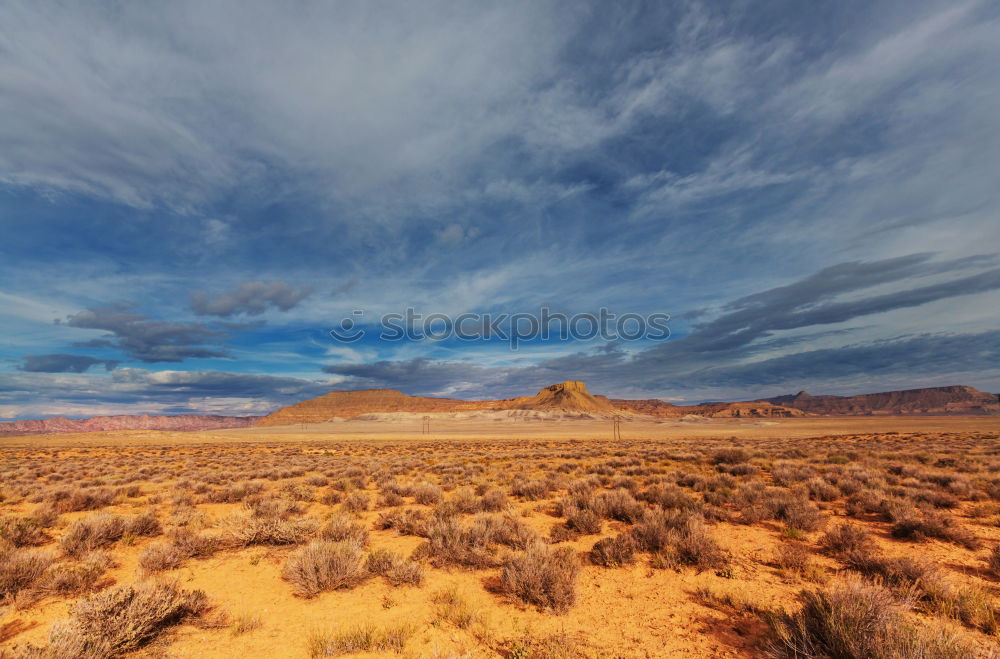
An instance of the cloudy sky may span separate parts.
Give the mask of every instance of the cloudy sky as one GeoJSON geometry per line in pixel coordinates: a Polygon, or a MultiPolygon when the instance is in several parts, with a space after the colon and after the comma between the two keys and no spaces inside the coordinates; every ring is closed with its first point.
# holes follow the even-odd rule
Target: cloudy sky
{"type": "Polygon", "coordinates": [[[255,414],[333,389],[393,387],[408,393],[476,398],[520,395],[563,379],[583,379],[597,393],[678,401],[753,398],[792,392],[849,393],[961,383],[1000,392],[1000,5],[988,1],[696,2],[284,2],[64,3],[10,0],[0,10],[0,419],[143,412],[255,414]],[[514,352],[504,341],[379,340],[375,323],[385,313],[532,313],[544,306],[565,313],[669,313],[669,340],[530,340],[514,352]],[[327,332],[349,316],[369,332],[358,343],[337,342],[327,332]]]}

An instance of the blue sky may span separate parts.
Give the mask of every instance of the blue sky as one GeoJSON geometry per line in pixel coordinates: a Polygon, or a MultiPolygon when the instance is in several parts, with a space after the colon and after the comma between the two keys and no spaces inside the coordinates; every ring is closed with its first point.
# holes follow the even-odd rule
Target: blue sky
{"type": "Polygon", "coordinates": [[[599,394],[679,401],[754,398],[791,392],[848,393],[961,383],[1000,392],[1000,6],[990,2],[394,3],[304,2],[53,3],[35,0],[0,4],[0,419],[115,413],[258,413],[333,389],[392,387],[414,394],[483,398],[527,394],[550,382],[580,378],[599,394]],[[337,343],[326,332],[354,310],[365,309],[365,322],[411,307],[424,314],[535,312],[543,306],[568,313],[670,313],[668,341],[533,341],[512,352],[504,342],[429,341],[337,343]]]}

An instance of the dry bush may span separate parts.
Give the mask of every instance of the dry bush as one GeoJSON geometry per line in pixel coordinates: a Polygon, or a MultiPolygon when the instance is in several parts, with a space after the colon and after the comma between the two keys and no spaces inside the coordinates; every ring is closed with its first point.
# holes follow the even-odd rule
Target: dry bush
{"type": "Polygon", "coordinates": [[[138,557],[138,566],[145,573],[154,573],[179,567],[185,558],[184,554],[172,543],[164,541],[155,541],[143,548],[138,557]]]}
{"type": "Polygon", "coordinates": [[[332,541],[340,541],[349,540],[354,541],[363,546],[368,543],[369,533],[367,529],[360,523],[348,516],[343,514],[334,514],[320,530],[318,535],[320,539],[332,541]]]}
{"type": "Polygon", "coordinates": [[[414,557],[428,557],[435,566],[457,565],[472,568],[496,567],[498,561],[485,536],[472,536],[464,526],[455,518],[443,520],[436,520],[430,523],[428,529],[428,541],[414,552],[414,557]]]}
{"type": "Polygon", "coordinates": [[[821,590],[801,593],[803,608],[793,614],[783,613],[767,616],[773,634],[768,651],[770,656],[785,659],[891,659],[958,658],[973,656],[973,649],[954,636],[914,627],[907,622],[904,613],[909,604],[900,601],[888,590],[878,585],[854,579],[821,590]]]}
{"type": "Polygon", "coordinates": [[[810,564],[810,555],[807,549],[800,544],[794,543],[787,543],[779,546],[775,555],[774,562],[778,567],[795,572],[801,573],[806,571],[810,564]]]}
{"type": "Polygon", "coordinates": [[[473,544],[482,545],[499,544],[514,548],[523,549],[539,540],[538,534],[526,524],[512,514],[495,514],[485,513],[474,516],[467,530],[467,534],[473,544]]]}
{"type": "Polygon", "coordinates": [[[432,594],[431,599],[436,605],[436,618],[462,629],[467,629],[475,623],[483,621],[483,617],[460,591],[455,585],[432,594]]]}
{"type": "Polygon", "coordinates": [[[341,504],[342,508],[348,512],[363,512],[371,509],[372,505],[372,501],[369,495],[361,491],[355,490],[347,495],[341,504]]]}
{"type": "Polygon", "coordinates": [[[400,625],[382,628],[378,628],[369,623],[343,632],[335,633],[313,633],[309,640],[309,657],[314,658],[366,652],[373,653],[402,652],[408,639],[416,632],[415,628],[409,625],[400,625]]]}
{"type": "Polygon", "coordinates": [[[423,568],[420,563],[408,560],[400,555],[385,549],[376,549],[367,556],[366,567],[371,574],[384,577],[389,584],[394,586],[409,585],[419,586],[423,580],[423,568]]]}
{"type": "Polygon", "coordinates": [[[890,530],[892,537],[914,541],[922,541],[928,538],[934,538],[954,543],[969,549],[976,549],[979,545],[977,538],[955,518],[945,514],[936,512],[920,515],[919,513],[904,517],[895,522],[890,530]]]}
{"type": "Polygon", "coordinates": [[[512,495],[520,497],[526,500],[533,501],[547,498],[552,488],[549,482],[541,480],[531,480],[517,479],[511,485],[510,490],[512,495]]]}
{"type": "Polygon", "coordinates": [[[410,509],[412,510],[395,510],[381,513],[375,523],[375,527],[382,530],[389,529],[394,529],[401,535],[427,537],[429,533],[429,521],[426,513],[421,510],[410,509]]]}
{"type": "Polygon", "coordinates": [[[231,635],[235,637],[245,634],[260,628],[263,623],[261,614],[255,613],[241,613],[235,617],[231,625],[231,635]]]}
{"type": "Polygon", "coordinates": [[[987,556],[986,561],[989,568],[995,575],[1000,576],[1000,545],[995,545],[987,556]]]}
{"type": "Polygon", "coordinates": [[[64,552],[72,556],[79,556],[88,552],[111,545],[123,536],[126,530],[126,523],[124,518],[107,513],[99,513],[88,517],[77,520],[70,525],[60,539],[60,545],[64,552]]]}
{"type": "Polygon", "coordinates": [[[350,541],[334,542],[315,540],[292,554],[289,558],[281,576],[293,585],[296,595],[308,598],[314,597],[320,592],[353,587],[362,582],[369,575],[362,559],[362,547],[359,543],[350,541]]]}
{"type": "Polygon", "coordinates": [[[752,456],[746,450],[739,448],[726,448],[715,452],[712,458],[712,463],[717,465],[724,464],[735,464],[748,462],[752,456]]]}
{"type": "Polygon", "coordinates": [[[541,544],[536,544],[508,559],[503,566],[500,579],[502,591],[530,604],[559,613],[565,613],[575,603],[575,586],[580,567],[579,562],[573,550],[565,547],[553,549],[541,544]]]}
{"type": "Polygon", "coordinates": [[[563,506],[563,513],[566,518],[566,526],[570,529],[582,535],[591,535],[600,533],[602,525],[600,517],[591,510],[572,506],[563,506]]]}
{"type": "Polygon", "coordinates": [[[16,547],[44,544],[48,539],[43,526],[37,518],[8,515],[0,519],[0,542],[6,542],[16,547]]]}
{"type": "Polygon", "coordinates": [[[43,576],[54,560],[50,553],[38,550],[23,549],[0,545],[0,601],[12,600],[20,591],[33,587],[43,576]]]}
{"type": "Polygon", "coordinates": [[[208,609],[207,597],[200,591],[185,591],[172,584],[140,584],[114,587],[91,596],[73,606],[69,620],[55,623],[50,634],[47,656],[57,659],[104,659],[121,655],[144,646],[157,637],[165,628],[179,623],[191,616],[199,615],[208,609]]]}
{"type": "Polygon", "coordinates": [[[870,552],[874,550],[875,543],[870,533],[859,525],[844,521],[826,532],[820,539],[820,545],[829,552],[835,554],[846,554],[852,552],[870,552]]]}
{"type": "Polygon", "coordinates": [[[843,558],[846,567],[856,571],[867,577],[877,578],[886,585],[905,588],[914,585],[926,586],[936,582],[940,577],[940,571],[936,566],[924,561],[907,557],[889,557],[863,549],[849,552],[843,558]]]}
{"type": "Polygon", "coordinates": [[[596,506],[600,516],[628,523],[635,523],[642,517],[645,507],[633,497],[628,490],[621,488],[607,492],[603,492],[597,497],[596,506]]]}
{"type": "Polygon", "coordinates": [[[64,595],[77,595],[99,589],[105,583],[101,578],[108,568],[115,565],[114,560],[108,555],[101,552],[94,552],[78,562],[70,562],[56,563],[50,566],[41,579],[37,587],[44,592],[56,593],[64,595]]]}
{"type": "Polygon", "coordinates": [[[280,517],[258,517],[244,513],[236,513],[223,521],[227,529],[227,542],[233,546],[242,547],[257,545],[281,545],[298,544],[316,530],[317,524],[315,520],[310,518],[296,519],[284,519],[280,517]]]}
{"type": "Polygon", "coordinates": [[[498,488],[490,488],[483,493],[480,502],[480,509],[486,512],[499,512],[504,510],[509,506],[509,502],[506,493],[502,490],[498,488]]]}
{"type": "Polygon", "coordinates": [[[638,544],[632,534],[622,534],[612,538],[604,538],[595,543],[589,553],[590,560],[593,564],[605,567],[618,567],[635,562],[635,554],[638,549],[638,544]]]}
{"type": "Polygon", "coordinates": [[[110,505],[115,499],[115,492],[107,488],[77,488],[72,490],[60,490],[53,493],[51,500],[57,510],[61,513],[94,510],[110,505]]]}
{"type": "Polygon", "coordinates": [[[440,487],[431,483],[423,482],[416,485],[412,488],[412,495],[416,503],[427,505],[435,505],[441,502],[443,498],[443,493],[440,487]]]}

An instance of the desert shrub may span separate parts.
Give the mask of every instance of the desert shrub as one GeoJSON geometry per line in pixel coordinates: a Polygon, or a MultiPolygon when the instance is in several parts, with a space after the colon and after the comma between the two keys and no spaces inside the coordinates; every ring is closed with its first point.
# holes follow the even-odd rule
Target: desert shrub
{"type": "Polygon", "coordinates": [[[677,537],[673,545],[673,552],[676,556],[679,563],[695,567],[700,570],[724,568],[731,561],[729,556],[708,533],[703,522],[697,518],[691,518],[685,526],[677,533],[677,537]]]}
{"type": "Polygon", "coordinates": [[[847,553],[844,557],[844,562],[847,567],[858,572],[867,577],[877,578],[888,586],[907,587],[916,584],[925,584],[937,579],[939,570],[930,563],[908,557],[889,557],[866,550],[855,550],[847,553]]]}
{"type": "Polygon", "coordinates": [[[978,541],[972,533],[953,517],[940,513],[929,513],[922,515],[916,514],[902,518],[895,522],[890,530],[892,537],[914,541],[921,541],[928,538],[935,538],[954,543],[969,549],[975,549],[978,545],[978,541]]]}
{"type": "Polygon", "coordinates": [[[109,567],[114,566],[114,561],[106,554],[99,552],[94,552],[80,561],[56,563],[50,566],[41,579],[38,586],[41,590],[66,595],[77,595],[95,590],[101,587],[102,583],[101,578],[109,567]]]}
{"type": "Polygon", "coordinates": [[[294,519],[284,519],[280,517],[261,517],[245,514],[235,514],[224,520],[227,531],[227,542],[234,546],[241,547],[257,545],[281,545],[298,544],[316,530],[317,522],[310,518],[294,519]]]}
{"type": "Polygon", "coordinates": [[[631,532],[641,550],[655,552],[664,549],[672,544],[680,530],[684,528],[693,517],[690,513],[671,510],[654,510],[646,512],[641,522],[632,528],[631,532]]]}
{"type": "Polygon", "coordinates": [[[174,544],[166,541],[155,541],[143,548],[139,553],[138,562],[139,568],[146,573],[152,573],[178,568],[186,557],[174,544]]]}
{"type": "Polygon", "coordinates": [[[414,499],[417,504],[434,505],[440,503],[443,498],[443,493],[440,487],[431,483],[425,482],[415,485],[412,490],[414,499]]]}
{"type": "Polygon", "coordinates": [[[509,504],[507,496],[505,492],[498,488],[490,488],[481,495],[480,506],[481,510],[488,512],[499,512],[507,508],[509,504]]]}
{"type": "Polygon", "coordinates": [[[927,593],[926,600],[930,611],[955,619],[970,627],[994,636],[1000,629],[1000,613],[990,593],[978,585],[966,585],[955,587],[945,585],[937,590],[927,593]]]}
{"type": "Polygon", "coordinates": [[[474,516],[466,533],[475,544],[499,544],[514,548],[522,549],[539,540],[538,534],[521,520],[512,514],[495,514],[485,513],[474,516]]]}
{"type": "Polygon", "coordinates": [[[804,572],[810,564],[810,556],[808,551],[801,544],[793,543],[787,543],[779,546],[776,552],[774,562],[780,568],[797,572],[804,572]]]}
{"type": "Polygon", "coordinates": [[[188,528],[181,527],[170,530],[167,534],[168,539],[185,557],[202,558],[210,556],[222,547],[222,539],[217,536],[206,533],[200,533],[188,528]]]}
{"type": "MultiPolygon", "coordinates": [[[[638,494],[637,499],[665,508],[692,511],[699,511],[702,506],[700,502],[681,488],[673,484],[667,485],[658,484],[649,487],[638,494]]],[[[722,499],[718,499],[718,503],[723,503],[722,499]]],[[[720,492],[719,497],[725,497],[720,492]]]]}
{"type": "Polygon", "coordinates": [[[804,531],[814,531],[822,527],[826,520],[819,510],[805,501],[797,501],[782,508],[777,513],[777,518],[784,520],[788,528],[804,531]]]}
{"type": "Polygon", "coordinates": [[[633,524],[641,518],[645,509],[642,504],[635,499],[628,490],[622,488],[602,493],[597,497],[597,507],[603,517],[633,524]]]}
{"type": "Polygon", "coordinates": [[[255,630],[261,627],[263,623],[261,615],[254,613],[241,613],[235,617],[230,627],[232,636],[238,636],[255,630]]]}
{"type": "Polygon", "coordinates": [[[90,596],[73,606],[69,619],[54,625],[49,637],[48,656],[60,659],[102,659],[119,656],[140,648],[156,638],[164,629],[207,610],[208,604],[205,594],[200,591],[185,591],[172,584],[141,583],[115,587],[90,596]]]}
{"type": "Polygon", "coordinates": [[[517,496],[527,500],[537,500],[546,498],[551,490],[550,484],[546,481],[540,480],[528,480],[518,479],[513,482],[510,489],[513,496],[517,496]]]}
{"type": "Polygon", "coordinates": [[[841,496],[841,489],[822,478],[816,477],[808,480],[805,485],[811,499],[827,502],[835,500],[841,496]]]}
{"type": "Polygon", "coordinates": [[[373,653],[402,652],[408,639],[415,633],[415,628],[409,625],[400,625],[382,628],[378,628],[370,624],[366,624],[338,633],[313,633],[309,639],[309,657],[314,658],[366,652],[373,653]]]}
{"type": "Polygon", "coordinates": [[[638,544],[632,534],[622,534],[615,537],[601,539],[595,543],[589,553],[589,559],[593,564],[605,567],[618,567],[634,563],[638,544]]]}
{"type": "Polygon", "coordinates": [[[389,529],[394,529],[401,535],[405,535],[427,537],[429,530],[429,521],[426,513],[421,510],[410,509],[412,510],[397,510],[381,513],[375,521],[375,527],[382,530],[389,529]]]}
{"type": "Polygon", "coordinates": [[[875,548],[875,543],[870,533],[859,525],[848,522],[842,522],[825,533],[820,539],[820,545],[829,552],[835,554],[845,554],[851,552],[870,552],[875,548]]]}
{"type": "Polygon", "coordinates": [[[341,504],[344,510],[350,512],[363,512],[371,509],[372,503],[370,496],[362,491],[355,490],[347,495],[341,504]]]}
{"type": "Polygon", "coordinates": [[[575,586],[580,564],[573,550],[565,547],[553,549],[541,544],[535,544],[524,551],[513,555],[504,563],[500,578],[502,591],[516,597],[526,603],[554,611],[556,613],[565,613],[575,603],[575,586]]]}
{"type": "Polygon", "coordinates": [[[394,586],[407,585],[420,585],[423,580],[423,567],[417,562],[408,560],[400,555],[385,549],[377,549],[368,555],[366,565],[368,572],[375,575],[384,577],[388,583],[394,586]]]}
{"type": "Polygon", "coordinates": [[[471,534],[456,518],[432,521],[428,529],[428,541],[415,552],[415,557],[428,556],[435,566],[456,565],[472,568],[495,567],[498,563],[491,545],[489,535],[479,534],[471,534]]]}
{"type": "Polygon", "coordinates": [[[986,561],[989,568],[994,574],[1000,576],[1000,545],[995,545],[987,556],[986,561]]]}
{"type": "Polygon", "coordinates": [[[282,577],[293,585],[294,590],[297,595],[308,598],[314,597],[320,592],[353,587],[363,581],[368,575],[362,556],[361,544],[353,541],[333,542],[321,540],[315,540],[293,553],[289,558],[282,573],[282,577]]]}
{"type": "Polygon", "coordinates": [[[460,591],[455,585],[432,594],[431,600],[436,604],[436,617],[441,620],[461,629],[467,629],[475,623],[482,621],[483,617],[460,591]]]}
{"type": "Polygon", "coordinates": [[[13,598],[19,591],[27,589],[35,585],[54,561],[50,553],[38,550],[23,549],[0,545],[0,601],[13,598]]]}
{"type": "Polygon", "coordinates": [[[591,510],[570,505],[563,505],[563,514],[566,518],[566,526],[570,529],[580,534],[588,535],[600,533],[602,524],[599,516],[591,510]]]}
{"type": "Polygon", "coordinates": [[[338,541],[351,540],[357,542],[363,546],[368,543],[369,532],[362,524],[343,514],[335,514],[329,518],[327,522],[320,530],[318,535],[320,539],[332,541],[338,541]]]}
{"type": "Polygon", "coordinates": [[[730,464],[743,463],[749,461],[751,456],[748,452],[740,448],[726,448],[715,452],[712,458],[713,464],[730,464]]]}
{"type": "Polygon", "coordinates": [[[16,547],[22,547],[30,545],[39,545],[45,543],[48,538],[40,521],[31,517],[24,517],[13,515],[8,515],[0,519],[0,542],[5,541],[16,547]]]}
{"type": "Polygon", "coordinates": [[[218,489],[207,493],[204,497],[206,502],[215,503],[236,503],[242,501],[249,496],[262,493],[265,488],[265,484],[260,481],[244,481],[230,486],[218,489]]]}
{"type": "Polygon", "coordinates": [[[74,521],[67,529],[60,539],[60,545],[64,552],[71,556],[79,556],[88,552],[111,545],[122,537],[126,531],[126,522],[122,517],[106,513],[98,513],[89,517],[74,521]]]}
{"type": "Polygon", "coordinates": [[[58,512],[62,513],[95,510],[110,505],[115,499],[115,492],[107,488],[77,488],[72,490],[59,490],[54,493],[51,500],[58,512]]]}
{"type": "Polygon", "coordinates": [[[973,656],[973,648],[954,636],[937,631],[914,627],[907,622],[903,614],[908,604],[900,602],[890,591],[878,585],[853,579],[827,588],[802,593],[803,606],[800,611],[767,616],[773,634],[768,651],[770,656],[785,659],[897,659],[901,658],[920,659],[931,658],[948,659],[973,656]]]}
{"type": "Polygon", "coordinates": [[[401,506],[405,503],[405,499],[401,496],[393,492],[387,492],[380,495],[377,501],[377,506],[381,508],[385,508],[401,506]]]}
{"type": "Polygon", "coordinates": [[[300,503],[292,499],[285,498],[268,495],[253,495],[244,500],[244,506],[253,517],[286,519],[292,516],[301,514],[304,509],[300,503]]]}

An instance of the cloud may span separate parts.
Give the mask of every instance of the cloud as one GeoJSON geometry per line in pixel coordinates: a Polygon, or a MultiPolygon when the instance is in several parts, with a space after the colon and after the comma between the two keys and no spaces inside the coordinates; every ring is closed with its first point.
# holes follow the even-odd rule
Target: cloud
{"type": "Polygon", "coordinates": [[[227,317],[238,314],[257,315],[263,314],[269,306],[287,312],[312,293],[312,288],[307,286],[296,288],[283,281],[247,281],[241,283],[235,290],[214,294],[203,291],[194,291],[191,295],[191,308],[198,315],[210,315],[227,317]]]}
{"type": "Polygon", "coordinates": [[[112,371],[122,362],[118,360],[107,360],[97,359],[86,356],[66,354],[45,354],[41,355],[26,355],[23,359],[23,363],[17,367],[20,371],[44,373],[84,373],[91,367],[99,364],[104,366],[105,370],[112,371]]]}
{"type": "Polygon", "coordinates": [[[147,315],[136,313],[130,305],[113,305],[88,309],[66,317],[65,324],[75,328],[104,330],[111,334],[96,340],[102,345],[110,344],[130,358],[145,362],[179,362],[191,358],[224,358],[228,356],[225,351],[207,345],[220,344],[227,332],[199,323],[181,323],[152,320],[147,315]]]}

